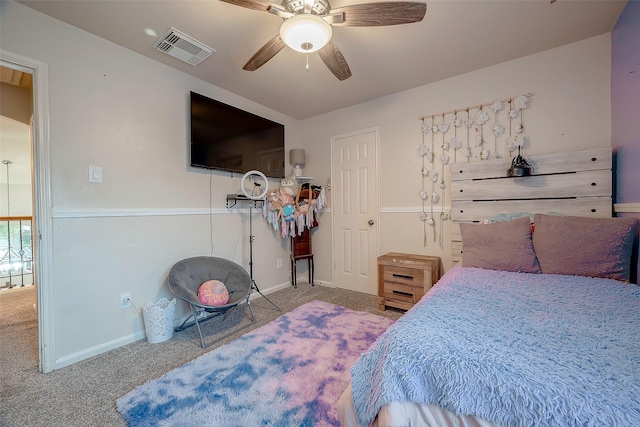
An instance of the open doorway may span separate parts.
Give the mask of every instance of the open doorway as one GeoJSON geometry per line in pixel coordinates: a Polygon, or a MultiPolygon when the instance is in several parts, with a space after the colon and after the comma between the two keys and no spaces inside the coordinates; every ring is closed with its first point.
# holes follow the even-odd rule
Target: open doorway
{"type": "MultiPolygon", "coordinates": [[[[53,275],[53,235],[50,177],[49,106],[48,94],[49,88],[49,78],[48,65],[43,62],[4,50],[0,50],[0,67],[24,73],[31,79],[30,97],[30,116],[27,122],[29,131],[29,174],[31,178],[31,192],[27,197],[31,202],[32,219],[30,223],[32,259],[30,267],[34,286],[29,287],[35,296],[37,323],[37,343],[36,347],[38,368],[40,372],[51,372],[55,364],[55,339],[53,320],[53,304],[54,300],[52,279],[53,275]]],[[[15,182],[12,177],[17,177],[17,164],[13,160],[9,167],[9,180],[15,182]]],[[[0,155],[4,160],[5,152],[12,156],[11,151],[4,150],[8,145],[3,137],[0,155]]],[[[2,86],[3,95],[1,101],[4,105],[9,88],[2,86]]],[[[3,106],[1,115],[10,115],[7,111],[3,106]]],[[[12,206],[17,206],[13,199],[14,195],[10,194],[12,206]]],[[[9,118],[20,123],[26,121],[11,117],[9,118]]],[[[7,171],[3,168],[0,172],[5,172],[5,180],[7,171]]],[[[22,228],[24,223],[17,227],[22,228]]],[[[12,211],[11,216],[16,212],[12,211]]]]}
{"type": "Polygon", "coordinates": [[[31,73],[2,66],[0,71],[0,142],[0,303],[3,307],[0,339],[3,343],[2,359],[13,358],[12,365],[19,364],[23,370],[39,366],[37,299],[33,236],[34,224],[34,202],[32,149],[33,99],[33,81],[31,73]]]}

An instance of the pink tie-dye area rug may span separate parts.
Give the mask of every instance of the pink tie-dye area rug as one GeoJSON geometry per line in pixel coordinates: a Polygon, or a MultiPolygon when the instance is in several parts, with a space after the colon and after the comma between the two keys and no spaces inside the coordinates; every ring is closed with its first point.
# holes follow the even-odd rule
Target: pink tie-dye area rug
{"type": "Polygon", "coordinates": [[[136,388],[116,401],[117,407],[130,426],[314,426],[339,426],[336,403],[350,380],[349,370],[359,356],[394,322],[390,319],[365,312],[359,312],[321,301],[314,301],[301,306],[265,325],[248,333],[228,344],[211,351],[190,362],[136,388]]]}

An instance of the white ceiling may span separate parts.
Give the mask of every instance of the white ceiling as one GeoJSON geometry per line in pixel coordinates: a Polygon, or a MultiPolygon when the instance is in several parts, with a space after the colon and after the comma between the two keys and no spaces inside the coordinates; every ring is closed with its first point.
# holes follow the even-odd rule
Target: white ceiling
{"type": "MultiPolygon", "coordinates": [[[[551,4],[549,0],[447,0],[427,1],[427,13],[423,22],[389,27],[334,27],[332,39],[347,60],[354,76],[341,82],[333,76],[316,53],[310,55],[310,71],[305,71],[305,55],[286,48],[257,71],[245,71],[241,68],[257,50],[278,33],[282,19],[268,13],[250,10],[215,0],[181,1],[154,0],[138,1],[104,0],[81,1],[53,0],[17,0],[23,4],[96,35],[292,117],[302,119],[535,53],[611,31],[626,2],[614,0],[559,0],[551,4]],[[151,46],[171,26],[217,50],[214,54],[195,67],[156,50],[151,46]]],[[[363,2],[359,0],[332,0],[332,8],[363,2]]]]}

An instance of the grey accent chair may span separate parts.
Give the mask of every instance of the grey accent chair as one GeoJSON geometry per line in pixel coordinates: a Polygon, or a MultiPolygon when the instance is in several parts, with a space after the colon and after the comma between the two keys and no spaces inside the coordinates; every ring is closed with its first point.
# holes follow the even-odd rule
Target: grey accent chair
{"type": "Polygon", "coordinates": [[[168,287],[174,295],[188,303],[191,309],[191,315],[180,326],[175,328],[175,333],[196,325],[203,349],[221,340],[254,323],[255,319],[249,299],[252,289],[252,281],[246,270],[241,266],[229,260],[216,257],[201,256],[184,259],[178,262],[171,268],[168,278],[168,287]],[[223,320],[234,309],[243,303],[248,305],[251,315],[251,323],[247,325],[232,331],[210,343],[206,343],[199,323],[224,314],[223,320]],[[212,306],[204,305],[199,301],[197,293],[201,284],[209,280],[218,280],[225,284],[229,293],[229,300],[227,304],[220,306],[212,306]]]}

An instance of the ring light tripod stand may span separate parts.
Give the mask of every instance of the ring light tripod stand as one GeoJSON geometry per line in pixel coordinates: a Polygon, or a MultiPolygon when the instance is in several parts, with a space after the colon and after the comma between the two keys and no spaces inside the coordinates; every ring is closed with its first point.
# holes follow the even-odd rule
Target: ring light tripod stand
{"type": "Polygon", "coordinates": [[[268,190],[268,182],[266,177],[262,172],[255,170],[251,170],[242,177],[241,186],[242,191],[245,196],[250,199],[249,206],[249,226],[250,230],[249,243],[250,252],[249,265],[249,272],[253,289],[254,289],[264,298],[270,303],[279,311],[282,311],[278,306],[265,295],[262,293],[257,285],[253,276],[253,244],[254,238],[252,224],[252,212],[254,204],[259,200],[263,200],[263,203],[267,203],[264,198],[268,190]],[[262,179],[264,184],[260,184],[252,179],[250,179],[253,183],[253,188],[250,194],[245,187],[245,180],[255,175],[259,176],[262,179]],[[263,191],[257,196],[253,195],[255,188],[264,186],[263,191]]]}

